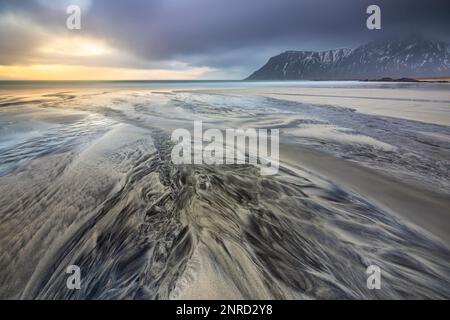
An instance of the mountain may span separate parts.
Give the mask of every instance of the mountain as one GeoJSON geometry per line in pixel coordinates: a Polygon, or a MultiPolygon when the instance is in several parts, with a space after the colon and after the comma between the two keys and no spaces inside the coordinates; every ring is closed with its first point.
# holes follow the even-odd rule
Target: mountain
{"type": "Polygon", "coordinates": [[[411,78],[420,77],[441,77],[450,75],[450,44],[441,41],[429,40],[419,36],[411,36],[401,39],[377,40],[353,49],[339,49],[323,51],[287,51],[271,58],[264,66],[249,76],[246,80],[342,80],[375,79],[386,77],[398,78],[405,77],[411,78]]]}

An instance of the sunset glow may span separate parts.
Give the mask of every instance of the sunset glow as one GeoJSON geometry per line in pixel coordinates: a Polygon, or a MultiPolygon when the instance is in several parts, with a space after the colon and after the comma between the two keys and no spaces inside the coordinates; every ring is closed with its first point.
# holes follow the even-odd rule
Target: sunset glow
{"type": "Polygon", "coordinates": [[[120,68],[73,65],[45,64],[38,64],[34,65],[0,66],[0,78],[8,80],[22,79],[27,80],[140,80],[153,79],[158,80],[171,79],[188,80],[195,79],[210,71],[208,68],[192,68],[186,71],[169,70],[161,69],[142,69],[120,68]]]}
{"type": "Polygon", "coordinates": [[[52,39],[41,47],[37,49],[39,53],[44,54],[52,55],[60,57],[82,57],[105,56],[112,53],[114,50],[108,46],[108,45],[101,41],[93,39],[80,37],[62,37],[58,38],[52,39]]]}

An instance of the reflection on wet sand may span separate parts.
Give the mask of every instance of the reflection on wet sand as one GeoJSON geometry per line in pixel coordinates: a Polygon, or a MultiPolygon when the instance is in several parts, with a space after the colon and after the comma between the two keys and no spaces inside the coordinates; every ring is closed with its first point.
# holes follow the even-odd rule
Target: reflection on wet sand
{"type": "Polygon", "coordinates": [[[449,126],[362,114],[342,108],[306,104],[250,94],[238,95],[221,92],[185,92],[154,90],[117,90],[92,92],[45,92],[45,101],[22,101],[24,94],[11,105],[10,96],[0,108],[2,128],[0,146],[0,297],[34,299],[142,299],[273,298],[277,299],[384,298],[450,298],[450,257],[447,209],[450,203],[448,195],[448,144],[436,136],[449,136],[449,126]],[[250,165],[174,165],[170,160],[171,147],[170,132],[175,128],[192,127],[192,120],[202,120],[209,128],[244,127],[280,128],[282,135],[280,172],[273,176],[261,176],[258,168],[250,165]],[[82,271],[82,290],[67,290],[65,268],[71,264],[79,265],[82,271]],[[374,264],[382,269],[382,290],[369,290],[366,285],[366,267],[374,264]],[[331,137],[322,132],[331,126],[334,130],[331,137]],[[313,133],[305,136],[305,127],[313,133]]]}

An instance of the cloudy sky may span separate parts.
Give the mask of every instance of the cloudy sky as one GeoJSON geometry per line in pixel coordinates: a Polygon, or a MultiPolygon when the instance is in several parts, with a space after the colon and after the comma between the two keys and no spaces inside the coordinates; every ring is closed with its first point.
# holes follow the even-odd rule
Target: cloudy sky
{"type": "Polygon", "coordinates": [[[446,0],[146,0],[0,0],[0,79],[85,79],[89,80],[132,79],[242,79],[266,62],[269,57],[286,50],[320,50],[355,46],[377,38],[416,32],[428,37],[450,41],[450,1],[446,0]],[[375,3],[381,7],[382,30],[370,31],[366,28],[366,7],[375,3]],[[72,3],[81,7],[81,30],[68,30],[66,26],[66,7],[72,3]]]}

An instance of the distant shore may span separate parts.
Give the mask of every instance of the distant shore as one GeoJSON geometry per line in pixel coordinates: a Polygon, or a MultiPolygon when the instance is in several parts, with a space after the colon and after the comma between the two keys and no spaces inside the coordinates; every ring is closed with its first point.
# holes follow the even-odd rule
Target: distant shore
{"type": "Polygon", "coordinates": [[[449,78],[443,77],[445,78],[408,78],[406,77],[400,78],[382,77],[384,78],[376,79],[367,79],[361,80],[359,81],[370,82],[418,82],[439,83],[449,83],[450,81],[450,76],[449,78]]]}

